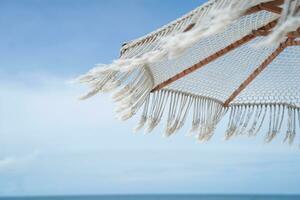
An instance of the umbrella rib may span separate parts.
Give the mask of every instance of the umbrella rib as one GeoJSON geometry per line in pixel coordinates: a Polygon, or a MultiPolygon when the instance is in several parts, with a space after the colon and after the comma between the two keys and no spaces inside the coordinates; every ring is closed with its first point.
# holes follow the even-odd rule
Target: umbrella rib
{"type": "Polygon", "coordinates": [[[286,35],[290,38],[295,38],[300,37],[300,27],[295,31],[290,32],[286,35]]]}
{"type": "Polygon", "coordinates": [[[261,36],[262,33],[267,32],[273,28],[274,28],[277,23],[278,19],[272,21],[258,29],[253,31],[249,34],[234,42],[224,48],[209,56],[205,58],[199,62],[184,70],[174,76],[159,84],[154,88],[153,88],[151,92],[153,92],[163,88],[168,85],[189,74],[199,69],[217,59],[233,50],[250,41],[258,36],[261,36]]]}
{"type": "Polygon", "coordinates": [[[284,3],[284,0],[275,0],[273,1],[268,2],[257,4],[259,5],[254,6],[247,11],[245,15],[250,14],[263,10],[270,12],[272,12],[276,14],[281,14],[282,10],[282,8],[280,7],[278,7],[284,3]]]}
{"type": "Polygon", "coordinates": [[[291,45],[292,46],[300,46],[300,40],[296,40],[298,41],[293,41],[291,45]]]}
{"type": "Polygon", "coordinates": [[[229,97],[224,103],[223,105],[224,107],[228,107],[231,102],[250,84],[271,62],[282,52],[283,52],[285,48],[293,44],[293,39],[288,38],[285,42],[281,43],[278,48],[263,61],[247,78],[229,97]]]}
{"type": "Polygon", "coordinates": [[[282,10],[282,8],[275,5],[277,4],[275,3],[279,3],[277,5],[280,5],[284,3],[284,1],[282,0],[278,0],[280,1],[275,1],[264,3],[259,4],[259,5],[261,8],[261,9],[271,12],[278,14],[281,14],[282,10]]]}

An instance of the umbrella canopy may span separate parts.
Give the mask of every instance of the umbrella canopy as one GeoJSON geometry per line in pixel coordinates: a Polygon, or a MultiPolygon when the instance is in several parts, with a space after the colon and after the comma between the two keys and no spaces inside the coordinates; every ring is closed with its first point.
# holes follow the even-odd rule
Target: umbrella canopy
{"type": "Polygon", "coordinates": [[[113,91],[113,99],[117,105],[116,111],[121,120],[128,120],[141,109],[141,118],[136,130],[140,129],[145,126],[147,132],[151,132],[166,114],[166,124],[165,135],[169,136],[179,130],[187,119],[191,119],[192,128],[190,133],[195,133],[198,139],[204,141],[208,140],[212,137],[216,126],[227,112],[229,116],[228,128],[225,134],[227,139],[236,135],[256,135],[264,125],[269,128],[264,140],[271,141],[280,131],[285,133],[284,140],[292,143],[296,134],[296,130],[300,123],[300,0],[211,0],[182,17],[145,36],[126,43],[121,47],[121,57],[107,65],[98,65],[87,73],[78,78],[78,82],[90,84],[91,90],[81,98],[87,98],[99,92],[113,91]]]}

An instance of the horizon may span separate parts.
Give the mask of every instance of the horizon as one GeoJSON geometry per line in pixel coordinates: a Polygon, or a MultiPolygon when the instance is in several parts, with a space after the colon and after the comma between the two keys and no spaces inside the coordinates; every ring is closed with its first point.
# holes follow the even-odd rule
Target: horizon
{"type": "Polygon", "coordinates": [[[115,196],[262,196],[260,197],[269,196],[296,196],[296,197],[300,196],[300,194],[284,194],[280,193],[268,194],[254,194],[256,193],[251,194],[241,193],[243,194],[235,193],[186,193],[169,193],[171,194],[165,193],[147,193],[143,194],[135,193],[127,193],[129,194],[123,193],[125,194],[72,194],[52,195],[35,195],[15,196],[0,196],[0,200],[2,198],[37,198],[41,197],[42,198],[47,197],[45,198],[51,197],[55,197],[53,198],[60,197],[96,197],[115,196]]]}
{"type": "Polygon", "coordinates": [[[137,122],[137,116],[125,123],[116,120],[113,112],[114,108],[108,94],[98,95],[86,101],[77,101],[78,96],[84,93],[86,87],[72,84],[68,82],[88,70],[97,63],[109,63],[119,56],[119,50],[123,42],[137,38],[150,32],[181,16],[205,2],[204,0],[129,0],[125,1],[115,0],[73,0],[29,0],[25,1],[11,0],[1,0],[0,5],[0,24],[3,29],[0,33],[0,118],[0,198],[11,197],[95,195],[146,194],[172,194],[219,195],[229,194],[278,195],[300,195],[300,176],[298,172],[300,167],[299,146],[299,135],[293,146],[281,144],[282,133],[270,144],[264,144],[262,134],[254,138],[237,137],[227,141],[223,141],[226,124],[224,120],[219,124],[211,141],[207,143],[201,143],[190,137],[186,137],[191,125],[187,125],[171,138],[162,138],[163,124],[161,124],[150,134],[139,133],[133,134],[132,130],[137,122]]]}

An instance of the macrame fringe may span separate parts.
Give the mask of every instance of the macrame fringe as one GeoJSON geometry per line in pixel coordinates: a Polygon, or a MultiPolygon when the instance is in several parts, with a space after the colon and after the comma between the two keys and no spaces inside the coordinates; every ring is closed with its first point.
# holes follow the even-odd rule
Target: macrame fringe
{"type": "MultiPolygon", "coordinates": [[[[95,88],[82,98],[89,97],[100,91],[104,92],[113,89],[114,93],[112,97],[117,106],[116,111],[117,115],[120,120],[127,120],[137,113],[139,109],[143,106],[141,118],[135,130],[136,132],[144,127],[148,134],[159,124],[165,112],[166,107],[168,107],[167,121],[164,135],[169,136],[175,133],[182,128],[192,107],[192,127],[189,134],[193,135],[196,134],[199,141],[206,141],[210,140],[218,123],[226,113],[228,109],[223,107],[222,102],[212,99],[176,91],[163,89],[152,93],[150,93],[153,86],[153,80],[146,66],[133,71],[124,73],[116,72],[110,72],[102,74],[102,79],[99,79],[97,70],[92,71],[86,75],[80,78],[80,82],[88,83],[95,87],[97,92],[95,92],[95,88]]],[[[230,110],[227,130],[225,134],[225,139],[229,139],[235,136],[243,135],[256,136],[260,131],[265,123],[269,127],[265,137],[265,142],[270,142],[281,132],[284,119],[287,119],[287,130],[283,141],[292,144],[295,138],[297,126],[300,127],[300,108],[284,104],[275,104],[273,105],[231,105],[229,109],[230,110]]]]}
{"type": "Polygon", "coordinates": [[[245,135],[252,136],[256,136],[265,124],[268,128],[265,138],[265,142],[270,142],[281,132],[283,124],[284,119],[288,120],[287,121],[287,128],[284,140],[282,141],[292,144],[296,135],[296,131],[297,123],[300,128],[300,108],[294,107],[289,106],[284,104],[276,104],[272,105],[234,105],[230,107],[230,111],[227,131],[226,131],[225,135],[225,139],[229,139],[234,136],[245,135]]]}
{"type": "Polygon", "coordinates": [[[113,94],[113,99],[116,104],[116,108],[117,116],[120,120],[124,121],[132,117],[139,109],[145,101],[150,92],[153,85],[153,83],[152,76],[150,76],[148,71],[146,68],[142,68],[133,76],[129,79],[130,81],[126,83],[126,85],[121,88],[113,94]]]}
{"type": "Polygon", "coordinates": [[[198,139],[201,141],[206,141],[210,140],[214,133],[216,126],[222,118],[227,111],[227,108],[224,108],[221,103],[210,99],[202,98],[198,98],[194,105],[194,108],[192,126],[191,133],[198,133],[198,139]]]}
{"type": "Polygon", "coordinates": [[[169,136],[175,133],[182,128],[185,122],[191,108],[193,107],[193,115],[192,128],[191,132],[197,134],[198,139],[202,141],[206,141],[210,139],[217,124],[225,113],[227,109],[224,108],[221,103],[215,100],[197,96],[185,93],[168,90],[160,90],[155,92],[150,94],[150,95],[145,102],[144,107],[140,121],[137,126],[135,130],[139,130],[145,126],[146,132],[150,132],[158,125],[162,118],[165,109],[168,103],[167,120],[165,131],[165,136],[169,136]]]}
{"type": "Polygon", "coordinates": [[[90,97],[94,95],[99,92],[113,92],[112,98],[116,105],[116,112],[119,119],[124,121],[132,117],[136,113],[146,100],[153,86],[153,81],[152,76],[148,70],[146,65],[138,69],[128,72],[119,72],[111,70],[104,71],[100,68],[99,70],[96,68],[92,70],[85,75],[78,78],[77,82],[89,84],[92,89],[88,93],[81,97],[81,99],[85,99],[90,97]]]}
{"type": "MultiPolygon", "coordinates": [[[[163,117],[163,113],[167,113],[166,119],[165,136],[170,136],[182,128],[192,108],[192,127],[190,131],[190,135],[196,135],[199,141],[209,141],[214,134],[214,131],[217,125],[226,113],[227,113],[228,109],[223,107],[222,103],[216,100],[176,91],[164,89],[154,92],[147,96],[143,108],[142,114],[139,122],[134,131],[137,131],[145,127],[145,131],[148,133],[152,131],[159,123],[163,117]],[[168,107],[167,111],[164,110],[168,107]]],[[[286,134],[285,135],[284,142],[293,143],[296,133],[297,125],[300,129],[300,108],[284,104],[276,104],[272,105],[231,105],[229,108],[229,114],[228,127],[225,133],[225,139],[227,140],[235,136],[240,136],[245,135],[251,137],[255,136],[262,130],[266,129],[264,126],[267,126],[267,131],[264,141],[268,143],[272,141],[278,134],[282,132],[284,121],[287,120],[286,134]]]]}

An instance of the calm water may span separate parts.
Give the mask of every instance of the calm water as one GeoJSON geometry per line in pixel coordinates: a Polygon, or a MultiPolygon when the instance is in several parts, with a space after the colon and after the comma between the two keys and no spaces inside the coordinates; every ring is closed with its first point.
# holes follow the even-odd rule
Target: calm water
{"type": "Polygon", "coordinates": [[[72,196],[50,197],[0,197],[0,200],[300,200],[300,195],[298,196],[290,196],[266,195],[262,196],[254,195],[120,195],[116,196],[72,196]]]}

